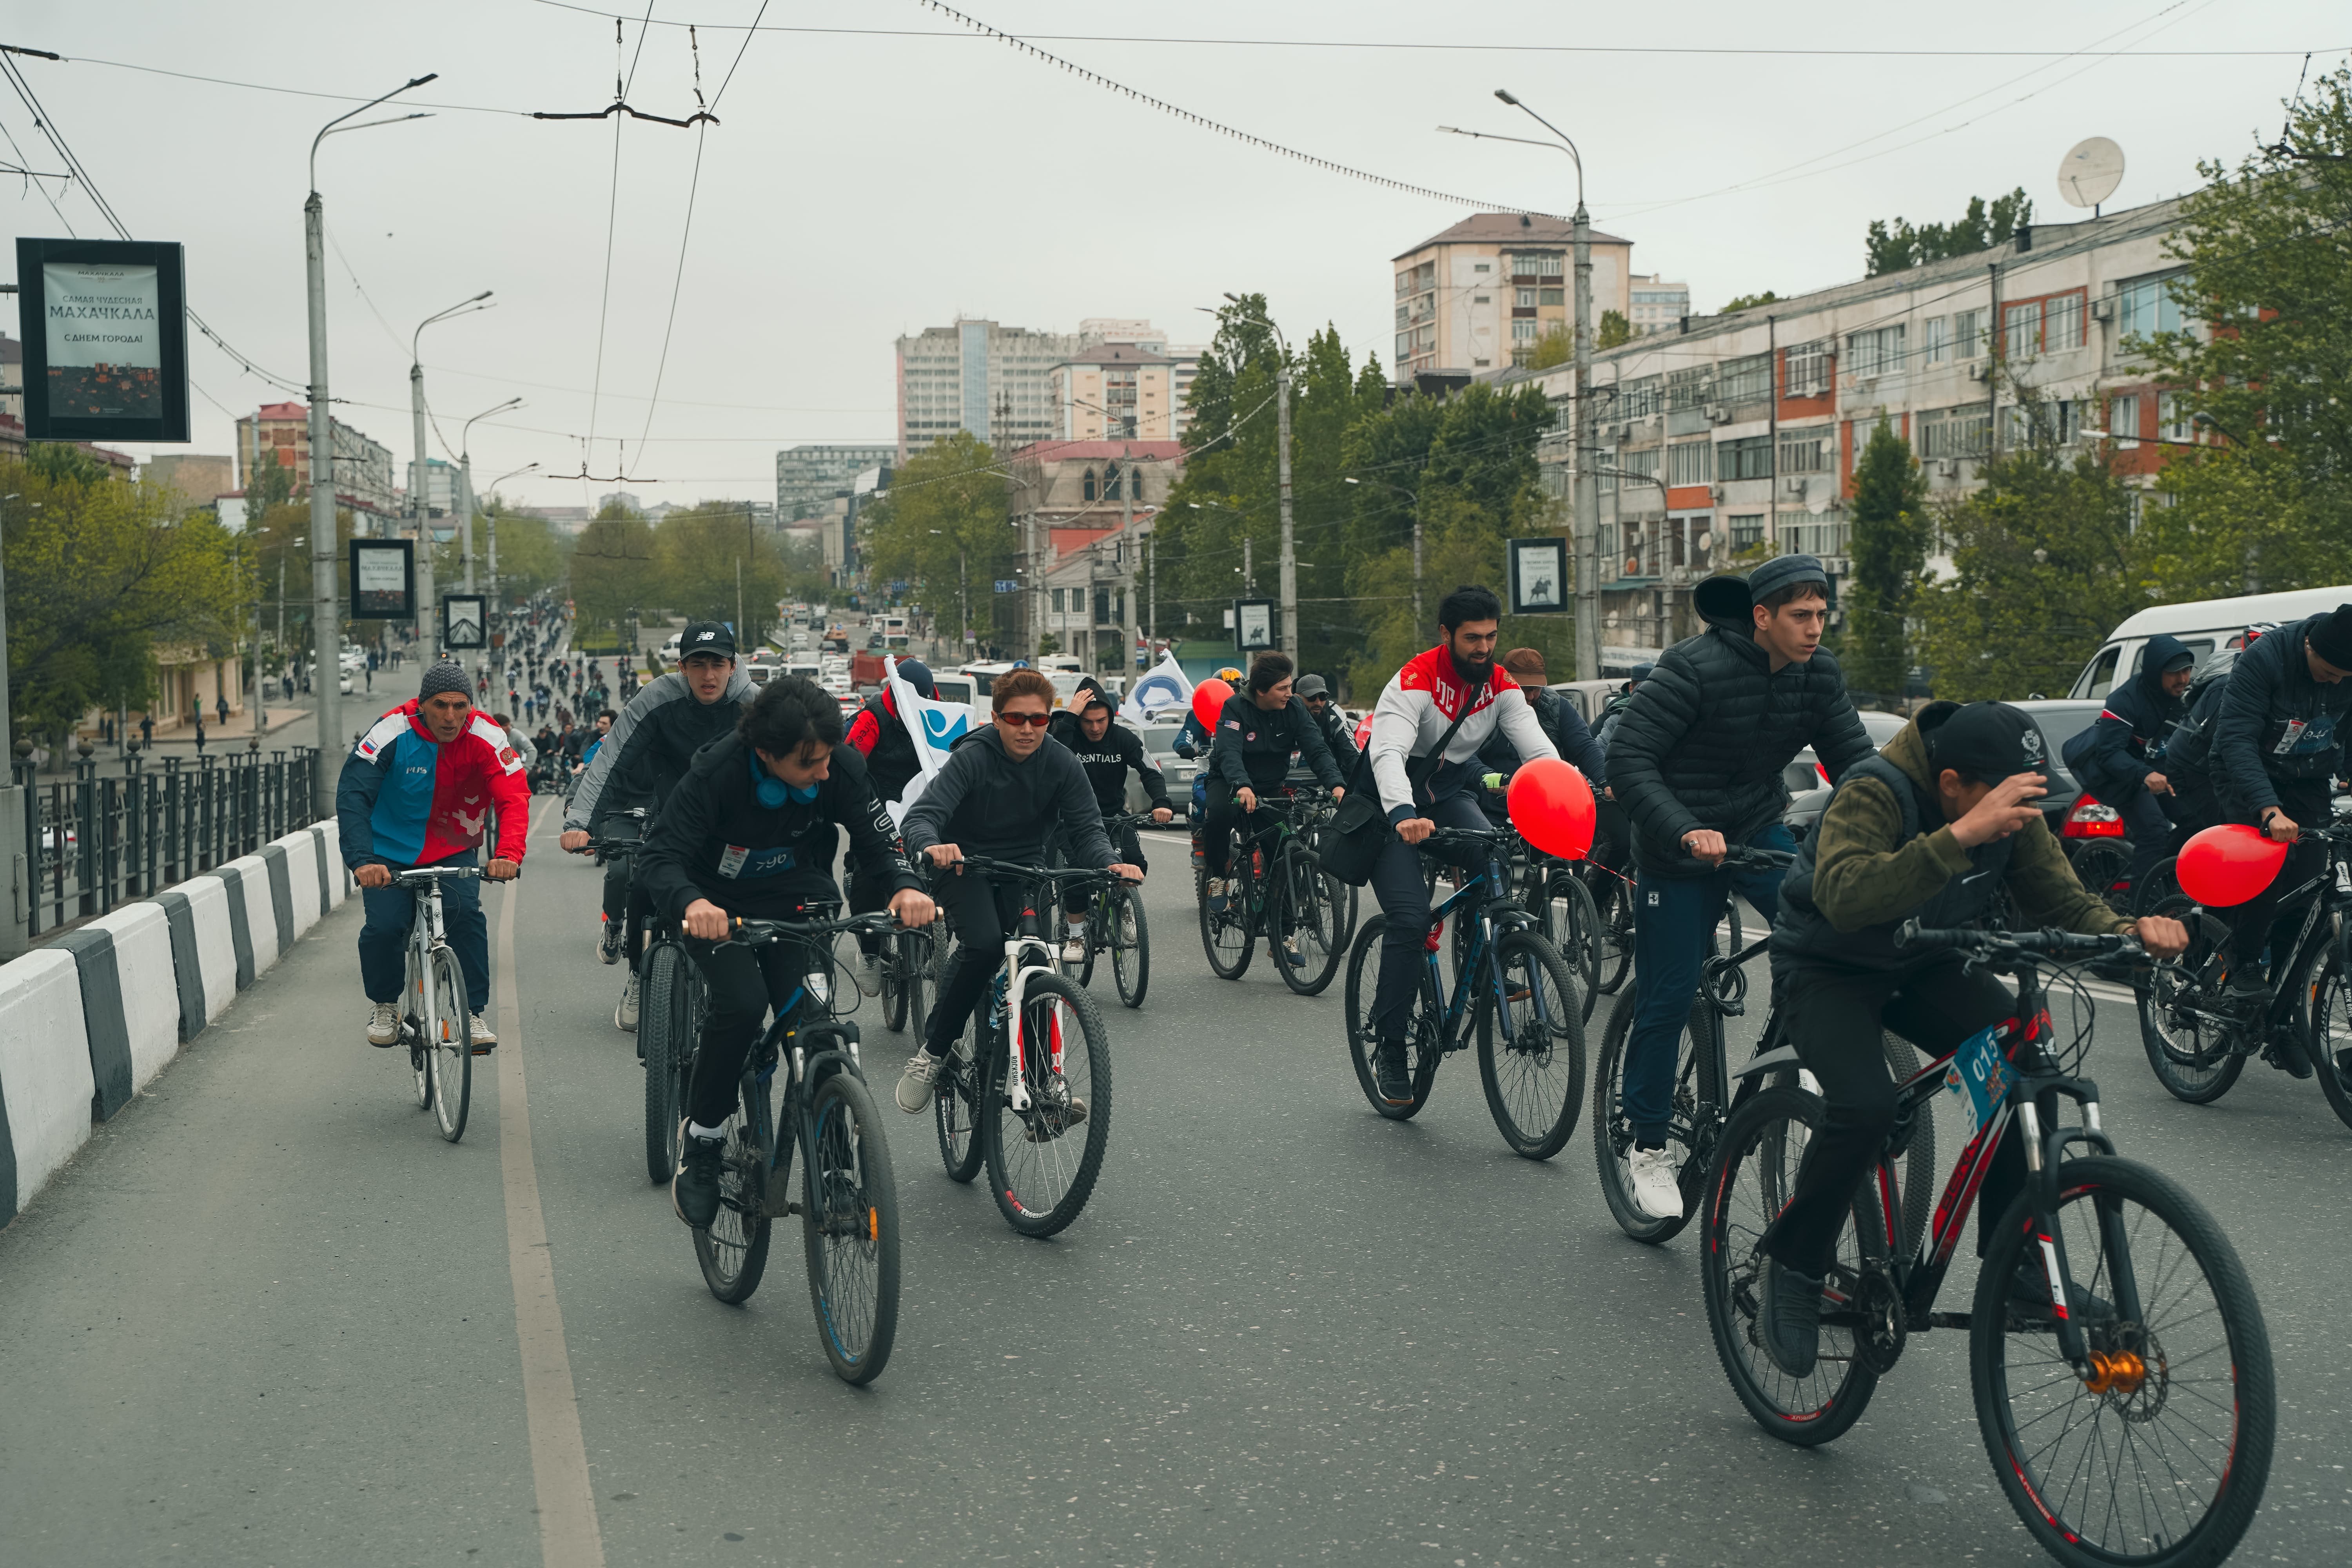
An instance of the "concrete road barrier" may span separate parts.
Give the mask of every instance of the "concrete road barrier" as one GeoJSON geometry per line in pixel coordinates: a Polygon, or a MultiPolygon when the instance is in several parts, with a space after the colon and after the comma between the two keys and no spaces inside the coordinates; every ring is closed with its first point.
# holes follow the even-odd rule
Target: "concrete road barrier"
{"type": "MultiPolygon", "coordinates": [[[[272,966],[282,950],[278,915],[278,903],[273,893],[270,862],[258,855],[240,857],[225,863],[219,870],[236,873],[231,888],[232,899],[241,900],[246,943],[250,952],[250,972],[240,973],[240,988],[272,966]]],[[[278,860],[278,877],[284,877],[283,857],[278,860]]]]}
{"type": "MultiPolygon", "coordinates": [[[[181,1002],[168,919],[160,903],[140,900],[89,921],[80,931],[106,932],[111,939],[116,993],[113,1003],[120,1010],[128,1047],[131,1091],[144,1088],[177,1053],[181,1041],[181,1002]]],[[[97,1007],[86,984],[84,994],[86,1018],[96,1016],[97,1007]]]]}
{"type": "Polygon", "coordinates": [[[53,948],[37,951],[0,966],[0,1223],[5,1223],[89,1140],[95,1088],[86,1040],[79,970],[73,953],[53,948]]]}
{"type": "Polygon", "coordinates": [[[286,879],[292,938],[298,939],[316,922],[322,911],[321,887],[319,876],[318,841],[310,832],[303,829],[274,841],[268,848],[281,851],[286,866],[286,879]]]}
{"type": "Polygon", "coordinates": [[[230,902],[226,884],[216,875],[197,877],[156,896],[170,923],[177,980],[182,1000],[182,1040],[192,1041],[226,1011],[237,991],[238,961],[230,919],[230,902]]]}
{"type": "Polygon", "coordinates": [[[319,838],[321,888],[325,909],[339,908],[350,895],[354,885],[341,855],[339,821],[330,818],[312,825],[309,830],[319,838]]]}

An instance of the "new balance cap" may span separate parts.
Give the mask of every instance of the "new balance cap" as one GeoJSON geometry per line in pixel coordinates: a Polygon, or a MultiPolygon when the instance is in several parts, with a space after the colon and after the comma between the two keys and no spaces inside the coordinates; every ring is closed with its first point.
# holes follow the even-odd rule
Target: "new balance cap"
{"type": "Polygon", "coordinates": [[[725,624],[712,620],[689,623],[680,635],[679,661],[699,655],[715,655],[730,659],[736,658],[737,647],[733,633],[725,624]]]}

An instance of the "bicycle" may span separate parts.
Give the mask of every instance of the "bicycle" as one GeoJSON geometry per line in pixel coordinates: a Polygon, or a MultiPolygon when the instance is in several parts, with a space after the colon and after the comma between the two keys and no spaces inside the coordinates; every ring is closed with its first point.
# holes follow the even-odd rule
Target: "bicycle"
{"type": "Polygon", "coordinates": [[[438,866],[393,872],[391,886],[410,889],[415,896],[408,941],[400,1039],[408,1048],[419,1110],[434,1109],[444,1140],[456,1143],[463,1135],[469,1109],[472,1057],[488,1053],[488,1047],[472,1045],[469,996],[457,957],[447,942],[443,924],[440,885],[445,880],[482,879],[482,868],[471,866],[438,866]]]}
{"type": "MultiPolygon", "coordinates": [[[[1150,957],[1147,920],[1139,889],[1109,879],[1095,889],[1082,927],[1085,953],[1076,974],[1079,986],[1090,985],[1098,952],[1110,953],[1115,984],[1124,1005],[1139,1009],[1149,987],[1150,957]]],[[[1102,824],[1115,848],[1123,844],[1129,832],[1153,823],[1150,812],[1107,816],[1102,824]]],[[[1058,900],[1055,904],[1051,935],[1058,952],[1073,933],[1066,909],[1058,900]]]]}
{"type": "Polygon", "coordinates": [[[1234,830],[1226,863],[1230,889],[1223,910],[1210,910],[1205,868],[1195,878],[1201,938],[1211,969],[1220,979],[1239,980],[1250,966],[1257,935],[1267,935],[1283,983],[1299,995],[1317,995],[1330,984],[1345,949],[1339,933],[1346,887],[1322,868],[1311,844],[1291,816],[1312,811],[1319,791],[1304,791],[1286,798],[1260,796],[1256,811],[1234,830]]]}
{"type": "Polygon", "coordinates": [[[2119,1158],[2102,1126],[2097,1086],[2075,1075],[2090,1033],[2088,995],[2075,1038],[2057,1046],[2041,976],[2046,956],[2141,953],[2130,937],[1923,930],[1910,921],[1899,938],[1912,951],[1950,950],[2019,982],[2016,1014],[1925,1065],[1898,1088],[1896,1121],[1873,1176],[1861,1183],[1823,1291],[1821,1356],[1811,1375],[1793,1379],[1772,1363],[1761,1342],[1762,1234],[1792,1196],[1804,1146],[1825,1117],[1816,1095],[1762,1081],[1796,1060],[1788,1047],[1748,1062],[1708,1176],[1702,1258],[1707,1315],[1718,1356],[1741,1402],[1766,1432],[1799,1447],[1827,1443],[1851,1428],[1913,1334],[1947,1327],[1969,1332],[1970,1384],[1981,1436],[2001,1488],[2034,1541],[2065,1564],[2213,1564],[2233,1549],[2259,1504],[2271,1458],[2276,1403],[2266,1330],[2250,1283],[2223,1231],[2184,1189],[2150,1167],[2119,1158]],[[1903,1204],[1894,1160],[1905,1134],[1946,1094],[1970,1133],[1942,1187],[1932,1227],[1912,1243],[1885,1221],[1903,1204]],[[1992,1233],[1968,1313],[1937,1311],[1934,1305],[1983,1179],[2012,1119],[2021,1133],[2027,1184],[1992,1233]],[[2060,1103],[2081,1107],[2081,1126],[2061,1125],[2060,1103]],[[2091,1152],[2061,1160],[2077,1143],[2091,1152]]]}
{"type": "Polygon", "coordinates": [[[1567,966],[1511,891],[1507,831],[1437,828],[1420,847],[1426,855],[1451,849],[1475,854],[1484,866],[1432,911],[1407,1044],[1413,1098],[1405,1105],[1390,1105],[1378,1091],[1372,1014],[1387,915],[1379,913],[1364,921],[1350,953],[1345,994],[1350,1055],[1360,1088],[1375,1110],[1389,1120],[1410,1120],[1426,1102],[1443,1057],[1469,1047],[1464,1026],[1474,1024],[1481,1079],[1491,1114],[1507,1146],[1525,1158],[1548,1161],[1564,1145],[1573,1130],[1586,1070],[1583,1013],[1567,966]],[[1449,998],[1437,957],[1444,925],[1450,914],[1470,932],[1455,961],[1454,990],[1449,998]]]}
{"type": "Polygon", "coordinates": [[[1108,871],[1025,865],[964,854],[964,873],[1025,884],[1029,900],[988,993],[975,1008],[966,1037],[940,1063],[934,1083],[935,1131],[943,1165],[952,1181],[969,1183],[985,1161],[999,1210],[1015,1231],[1036,1238],[1055,1235],[1075,1221],[1094,1190],[1107,1149],[1112,1089],[1108,1034],[1087,993],[1061,972],[1039,912],[1060,883],[1108,879],[1108,871]],[[1066,1135],[1084,1128],[1079,1149],[1073,1158],[1066,1135]]]}
{"type": "MultiPolygon", "coordinates": [[[[1725,1021],[1745,1016],[1748,984],[1745,965],[1769,948],[1769,931],[1745,947],[1738,899],[1728,900],[1729,954],[1710,950],[1680,1035],[1666,1142],[1683,1155],[1677,1180],[1684,1212],[1678,1216],[1652,1215],[1634,1202],[1630,1164],[1635,1132],[1622,1106],[1624,1056],[1640,998],[1638,985],[1621,993],[1608,1018],[1596,1066],[1592,1107],[1594,1152],[1601,1192],[1614,1220],[1630,1238],[1659,1246],[1677,1236],[1698,1211],[1703,1186],[1731,1103],[1725,1021]]],[[[1932,1195],[1927,1185],[1936,1167],[1933,1123],[1921,1122],[1907,1145],[1906,1204],[1902,1215],[1906,1239],[1916,1237],[1927,1226],[1932,1195]]],[[[1920,1066],[1916,1050],[1899,1037],[1881,1031],[1881,1047],[1896,1081],[1907,1079],[1920,1066]]],[[[1782,868],[1794,859],[1790,854],[1735,845],[1722,863],[1728,868],[1782,868]]],[[[1777,1005],[1769,1005],[1755,1056],[1769,1055],[1787,1044],[1777,1005]]],[[[1810,1081],[1801,1069],[1790,1068],[1777,1080],[1786,1086],[1810,1081]]]]}
{"type": "Polygon", "coordinates": [[[888,931],[896,922],[887,913],[801,921],[735,919],[730,942],[754,947],[784,941],[803,948],[809,981],[785,1000],[743,1062],[736,1107],[725,1122],[719,1209],[710,1226],[692,1232],[697,1260],[713,1297],[732,1306],[749,1300],[762,1279],[774,1218],[801,1215],[811,1300],[824,1349],[836,1376],[852,1384],[865,1384],[884,1371],[895,1339],[899,1291],[899,1229],[896,1189],[884,1127],[859,1064],[857,1026],[827,1014],[832,938],[841,932],[888,931]],[[793,1198],[789,1178],[795,1146],[801,1161],[800,1196],[793,1198]],[[778,1068],[785,1068],[782,1100],[772,1098],[778,1068]]]}
{"type": "Polygon", "coordinates": [[[1605,939],[1600,913],[1576,867],[1580,864],[1550,856],[1526,846],[1520,900],[1537,919],[1538,927],[1559,952],[1583,987],[1584,1018],[1589,1021],[1600,995],[1605,939]]]}
{"type": "Polygon", "coordinates": [[[2352,1056],[2352,928],[2341,918],[2352,906],[2344,874],[2352,868],[2352,823],[2333,822],[2302,831],[2325,842],[2326,853],[2319,870],[2281,896],[2279,909],[2303,908],[2291,937],[2284,918],[2272,927],[2270,952],[2285,956],[2271,970],[2277,978],[2271,999],[2258,1008],[2225,994],[2226,969],[2217,962],[2225,929],[2187,894],[2176,893],[2158,900],[2147,913],[2180,920],[2190,928],[2192,946],[2180,961],[2158,965],[2137,996],[2144,1048],[2158,1081],[2173,1096],[2189,1103],[2211,1104],[2233,1087],[2249,1058],[2258,1054],[2275,1063],[2288,1047],[2306,1050],[2324,1098],[2346,1126],[2352,1127],[2352,1064],[2338,1054],[2352,1056]]]}
{"type": "Polygon", "coordinates": [[[880,956],[880,994],[885,1026],[894,1033],[908,1032],[919,1039],[929,1021],[929,1005],[925,994],[933,973],[931,949],[933,938],[929,931],[906,927],[887,934],[880,956]]]}

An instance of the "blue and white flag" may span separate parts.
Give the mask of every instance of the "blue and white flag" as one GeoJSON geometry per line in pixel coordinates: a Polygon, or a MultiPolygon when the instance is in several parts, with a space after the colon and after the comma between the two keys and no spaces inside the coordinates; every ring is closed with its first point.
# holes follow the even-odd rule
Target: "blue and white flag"
{"type": "Polygon", "coordinates": [[[980,721],[973,704],[942,701],[919,696],[898,672],[898,658],[886,659],[886,678],[891,700],[912,741],[920,772],[902,789],[900,800],[885,804],[894,821],[902,824],[906,811],[919,798],[930,779],[945,765],[951,746],[980,721]]]}
{"type": "Polygon", "coordinates": [[[1129,690],[1120,710],[1120,717],[1130,724],[1142,725],[1170,709],[1188,710],[1193,687],[1171,654],[1164,651],[1160,664],[1139,678],[1129,690]]]}

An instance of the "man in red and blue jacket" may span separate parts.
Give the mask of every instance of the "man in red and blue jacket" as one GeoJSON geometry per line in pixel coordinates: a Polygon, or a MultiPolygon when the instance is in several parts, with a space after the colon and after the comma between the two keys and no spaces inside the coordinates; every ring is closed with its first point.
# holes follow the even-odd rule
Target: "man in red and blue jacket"
{"type": "MultiPolygon", "coordinates": [[[[381,1048],[395,1044],[415,894],[393,882],[394,873],[423,866],[472,866],[493,809],[497,816],[497,845],[485,875],[499,881],[517,876],[524,851],[530,797],[522,762],[502,729],[471,706],[471,682],[457,664],[444,660],[426,668],[417,699],[384,715],[362,736],[343,764],[336,794],[341,852],[362,889],[366,919],[358,941],[363,987],[372,1004],[367,1039],[381,1048]]],[[[481,1014],[488,1000],[487,929],[475,880],[451,879],[440,887],[446,931],[467,982],[472,1042],[478,1050],[497,1044],[481,1014]]]]}

